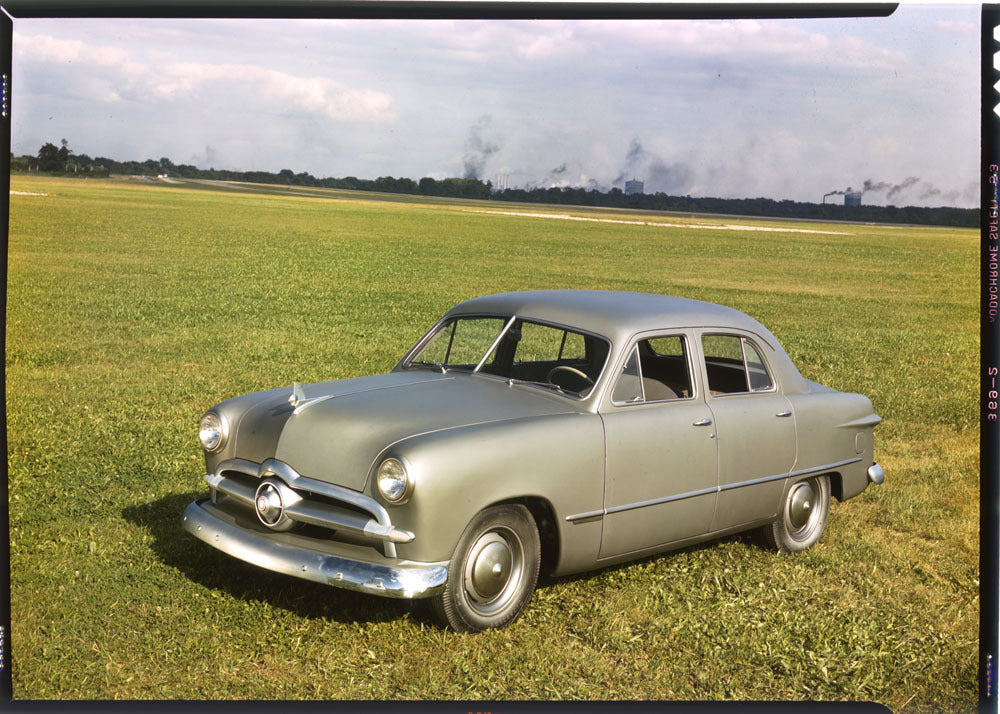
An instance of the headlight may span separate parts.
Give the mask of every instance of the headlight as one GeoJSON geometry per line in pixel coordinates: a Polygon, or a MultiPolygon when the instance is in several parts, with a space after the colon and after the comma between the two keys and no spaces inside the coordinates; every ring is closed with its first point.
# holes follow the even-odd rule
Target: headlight
{"type": "Polygon", "coordinates": [[[219,414],[210,411],[203,416],[199,425],[199,438],[202,445],[205,450],[210,452],[219,450],[224,445],[227,434],[227,425],[225,421],[219,414]]]}
{"type": "Polygon", "coordinates": [[[413,483],[409,477],[403,464],[398,459],[390,458],[382,462],[377,473],[377,485],[379,493],[389,502],[395,504],[405,503],[412,493],[413,483]]]}

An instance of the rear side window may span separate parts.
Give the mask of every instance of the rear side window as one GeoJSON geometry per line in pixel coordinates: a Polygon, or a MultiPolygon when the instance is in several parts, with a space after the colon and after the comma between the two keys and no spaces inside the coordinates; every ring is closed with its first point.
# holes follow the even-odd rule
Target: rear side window
{"type": "Polygon", "coordinates": [[[774,385],[758,349],[748,339],[735,335],[703,335],[702,340],[709,391],[712,395],[766,391],[771,390],[774,385]]]}
{"type": "Polygon", "coordinates": [[[748,341],[744,339],[743,342],[748,377],[751,391],[765,391],[771,389],[773,385],[772,381],[767,371],[762,358],[754,345],[748,341]]]}

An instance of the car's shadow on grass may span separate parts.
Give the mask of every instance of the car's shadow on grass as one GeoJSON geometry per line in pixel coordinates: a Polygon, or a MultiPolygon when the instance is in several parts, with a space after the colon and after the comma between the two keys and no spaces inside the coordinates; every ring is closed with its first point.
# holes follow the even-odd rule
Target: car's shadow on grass
{"type": "Polygon", "coordinates": [[[310,619],[326,619],[344,623],[392,621],[413,613],[420,620],[425,619],[411,602],[358,593],[276,573],[246,563],[209,547],[183,529],[181,525],[183,511],[191,501],[205,496],[203,492],[195,491],[189,493],[169,496],[149,503],[123,509],[122,516],[129,522],[148,531],[153,539],[151,550],[162,563],[177,570],[185,577],[213,591],[225,593],[237,600],[263,602],[310,619]]]}
{"type": "MultiPolygon", "coordinates": [[[[430,609],[428,600],[398,600],[355,592],[275,573],[246,563],[207,546],[181,527],[182,512],[191,501],[204,496],[204,492],[194,491],[189,493],[169,496],[150,503],[124,509],[121,514],[127,521],[148,531],[153,538],[152,551],[162,563],[177,570],[185,577],[213,591],[224,593],[237,600],[260,602],[287,610],[305,618],[330,620],[343,623],[362,622],[387,622],[406,617],[428,625],[440,626],[430,609]]],[[[656,560],[717,547],[729,542],[740,542],[761,547],[760,538],[750,531],[721,538],[595,570],[567,576],[540,575],[537,587],[543,589],[567,585],[656,560]]]]}
{"type": "Polygon", "coordinates": [[[685,547],[653,554],[632,560],[594,570],[563,576],[555,576],[543,573],[539,577],[537,588],[544,588],[583,581],[629,568],[640,566],[662,559],[668,559],[685,554],[692,553],[719,548],[728,543],[740,543],[763,550],[767,549],[760,535],[755,531],[745,531],[690,545],[685,547]]]}

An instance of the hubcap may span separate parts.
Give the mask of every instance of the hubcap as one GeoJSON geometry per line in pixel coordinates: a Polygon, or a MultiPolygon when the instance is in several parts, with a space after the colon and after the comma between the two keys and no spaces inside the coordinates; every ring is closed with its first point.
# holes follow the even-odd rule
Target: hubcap
{"type": "Polygon", "coordinates": [[[816,498],[814,489],[809,482],[805,482],[796,485],[789,499],[789,504],[788,513],[790,524],[794,529],[798,530],[804,527],[809,521],[816,498]]]}
{"type": "Polygon", "coordinates": [[[256,493],[255,504],[258,516],[262,523],[268,526],[274,526],[281,519],[283,512],[283,506],[281,497],[279,491],[273,484],[265,482],[258,489],[256,493]]]}
{"type": "Polygon", "coordinates": [[[482,534],[470,549],[465,568],[465,589],[472,607],[484,613],[490,613],[500,610],[508,604],[516,591],[521,577],[522,557],[519,541],[514,533],[492,531],[482,534]]]}

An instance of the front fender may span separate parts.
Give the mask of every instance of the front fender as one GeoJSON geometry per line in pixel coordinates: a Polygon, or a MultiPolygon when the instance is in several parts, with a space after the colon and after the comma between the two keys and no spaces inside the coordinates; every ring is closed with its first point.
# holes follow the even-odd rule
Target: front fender
{"type": "Polygon", "coordinates": [[[223,448],[215,452],[205,452],[206,468],[207,472],[213,472],[220,462],[237,457],[260,461],[274,454],[274,446],[285,418],[292,411],[287,399],[292,391],[287,387],[258,392],[250,393],[228,399],[213,406],[210,410],[219,414],[228,423],[228,439],[223,448]],[[270,433],[258,435],[255,441],[248,438],[238,439],[238,435],[245,416],[249,413],[260,409],[269,409],[276,413],[280,412],[280,418],[270,420],[270,433]],[[243,441],[243,449],[237,446],[238,441],[243,441]],[[257,449],[248,449],[247,445],[252,446],[257,445],[257,449]]]}
{"type": "Polygon", "coordinates": [[[466,426],[410,437],[384,450],[373,466],[373,470],[388,456],[401,459],[416,482],[410,501],[400,506],[387,506],[393,525],[413,532],[417,536],[413,542],[396,546],[399,557],[415,561],[432,562],[449,560],[462,533],[475,514],[496,502],[536,497],[546,499],[553,507],[560,540],[559,571],[568,563],[584,562],[590,564],[596,560],[600,542],[600,521],[570,524],[565,516],[603,508],[604,472],[604,436],[601,420],[597,415],[576,413],[543,416],[466,426]]]}

